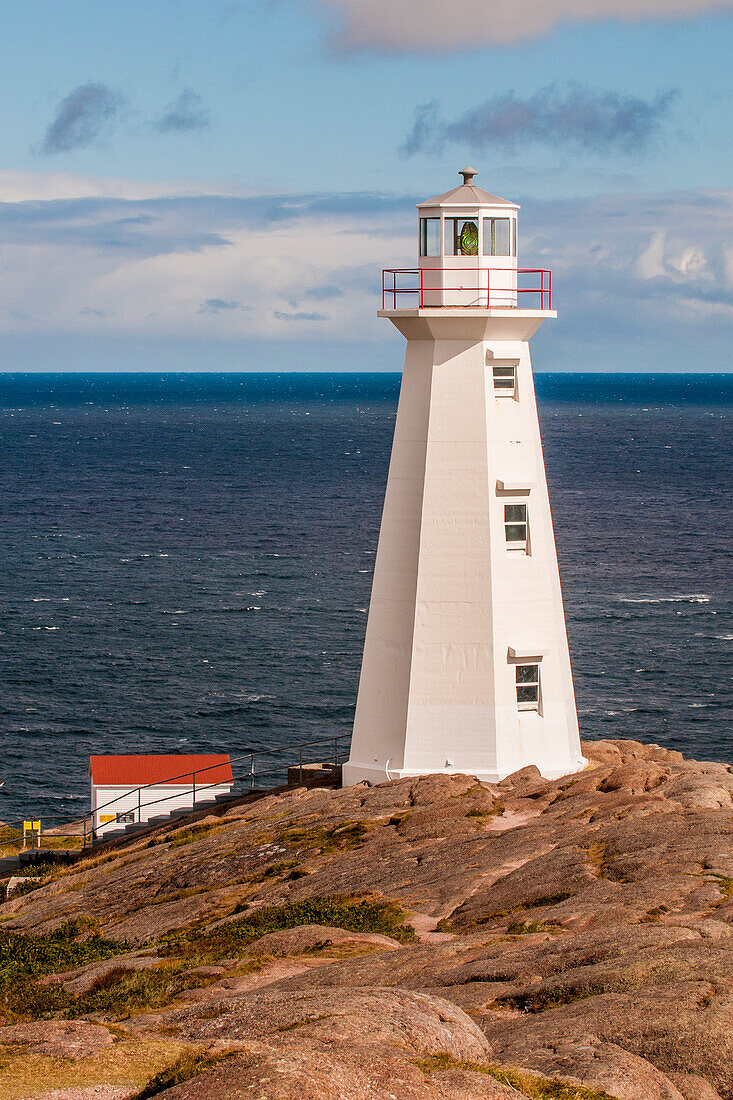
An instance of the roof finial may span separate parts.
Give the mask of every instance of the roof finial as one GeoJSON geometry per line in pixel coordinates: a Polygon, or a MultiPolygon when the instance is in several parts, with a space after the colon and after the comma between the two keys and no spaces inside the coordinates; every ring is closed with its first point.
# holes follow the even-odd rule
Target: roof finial
{"type": "Polygon", "coordinates": [[[477,173],[473,168],[469,167],[463,169],[459,172],[463,177],[464,185],[471,185],[474,177],[477,173]]]}

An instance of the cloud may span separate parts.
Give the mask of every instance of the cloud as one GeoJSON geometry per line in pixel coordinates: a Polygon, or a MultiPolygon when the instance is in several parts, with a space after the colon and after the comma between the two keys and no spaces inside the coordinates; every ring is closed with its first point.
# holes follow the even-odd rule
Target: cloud
{"type": "Polygon", "coordinates": [[[276,310],[272,313],[276,319],[287,321],[324,321],[329,320],[328,316],[317,312],[310,313],[306,312],[299,312],[293,313],[276,310]]]}
{"type": "Polygon", "coordinates": [[[652,100],[594,89],[572,82],[562,89],[555,85],[547,86],[524,100],[513,91],[496,96],[465,112],[452,122],[442,121],[436,100],[416,107],[413,127],[400,150],[408,156],[421,152],[439,152],[446,143],[459,143],[475,151],[497,148],[511,152],[521,145],[538,144],[550,147],[581,152],[638,154],[648,148],[659,135],[678,93],[672,90],[659,94],[652,100]]]}
{"type": "Polygon", "coordinates": [[[307,298],[319,301],[323,301],[343,296],[343,291],[340,287],[333,285],[324,285],[320,286],[315,286],[308,289],[302,294],[303,298],[307,298]]]}
{"type": "Polygon", "coordinates": [[[211,122],[209,113],[201,96],[189,88],[184,90],[166,109],[163,115],[155,124],[155,128],[161,132],[188,132],[206,129],[210,126],[211,122]]]}
{"type": "MultiPolygon", "coordinates": [[[[125,348],[153,347],[174,370],[176,354],[193,357],[196,346],[211,366],[256,340],[258,363],[281,362],[282,349],[294,342],[324,349],[357,342],[366,347],[393,340],[393,351],[374,351],[374,366],[398,370],[401,350],[390,325],[375,318],[382,266],[412,268],[416,264],[415,201],[425,195],[339,194],[241,195],[210,193],[129,197],[109,196],[106,183],[98,196],[0,203],[0,328],[3,344],[21,350],[30,340],[45,341],[46,354],[68,340],[78,349],[104,339],[118,364],[125,348]]],[[[554,300],[561,318],[542,327],[535,344],[541,369],[618,369],[628,362],[650,369],[705,367],[733,332],[733,192],[694,191],[681,193],[611,195],[547,202],[520,196],[520,264],[553,269],[554,300]]],[[[368,365],[367,351],[343,359],[368,365]]],[[[28,182],[30,194],[44,193],[44,187],[28,182]]],[[[59,180],[63,194],[70,190],[69,181],[59,180]]],[[[120,193],[137,193],[120,184],[120,193]]],[[[304,354],[300,365],[314,364],[304,354]]]]}
{"type": "Polygon", "coordinates": [[[122,97],[103,84],[89,83],[78,87],[62,100],[57,109],[55,117],[47,129],[41,148],[42,154],[49,155],[67,152],[94,144],[109,132],[120,112],[123,102],[122,97]]]}
{"type": "Polygon", "coordinates": [[[225,300],[221,298],[208,298],[203,301],[198,309],[198,313],[210,313],[217,314],[223,311],[227,311],[250,308],[241,305],[241,303],[233,300],[225,300]]]}
{"type": "Polygon", "coordinates": [[[0,229],[5,242],[23,244],[32,239],[38,244],[93,248],[147,256],[194,252],[231,246],[231,233],[247,230],[253,233],[276,231],[286,232],[291,225],[343,219],[343,232],[356,223],[361,227],[370,219],[376,227],[382,227],[398,212],[409,215],[410,199],[376,193],[334,194],[241,196],[213,194],[156,196],[144,200],[99,196],[0,203],[0,229]]]}
{"type": "Polygon", "coordinates": [[[330,41],[334,48],[344,51],[376,50],[387,52],[423,52],[444,53],[510,43],[539,36],[565,24],[596,22],[613,19],[625,22],[640,22],[652,19],[689,19],[700,15],[731,10],[731,0],[541,0],[464,0],[458,9],[454,0],[397,0],[310,0],[329,18],[331,25],[330,41]]]}

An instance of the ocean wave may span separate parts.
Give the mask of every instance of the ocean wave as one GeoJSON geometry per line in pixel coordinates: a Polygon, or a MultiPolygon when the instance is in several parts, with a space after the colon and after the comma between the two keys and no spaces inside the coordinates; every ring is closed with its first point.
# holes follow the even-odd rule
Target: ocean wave
{"type": "Polygon", "coordinates": [[[654,604],[677,603],[697,603],[702,604],[710,602],[710,596],[706,594],[697,593],[695,594],[683,594],[660,597],[619,597],[620,602],[628,604],[654,604]]]}
{"type": "Polygon", "coordinates": [[[245,606],[227,606],[209,610],[208,614],[238,614],[261,610],[261,605],[247,605],[245,606]]]}

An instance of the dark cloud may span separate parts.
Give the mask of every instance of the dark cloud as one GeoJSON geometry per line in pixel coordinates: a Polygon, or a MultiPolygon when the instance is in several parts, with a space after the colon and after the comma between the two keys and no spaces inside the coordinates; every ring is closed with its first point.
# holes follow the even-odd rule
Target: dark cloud
{"type": "Polygon", "coordinates": [[[200,313],[210,313],[217,314],[223,311],[230,311],[250,308],[241,305],[238,301],[232,300],[226,300],[219,298],[210,298],[204,300],[197,312],[200,313]]]}
{"type": "Polygon", "coordinates": [[[40,151],[47,155],[67,152],[93,144],[109,132],[123,105],[122,97],[103,84],[89,83],[78,87],[62,100],[57,109],[56,115],[47,130],[40,151]]]}
{"type": "Polygon", "coordinates": [[[290,313],[276,310],[274,313],[275,318],[279,320],[292,321],[322,321],[329,320],[328,316],[323,314],[303,312],[290,313]]]}
{"type": "Polygon", "coordinates": [[[434,100],[427,103],[419,105],[415,108],[413,126],[399,151],[404,155],[410,156],[420,152],[426,152],[443,143],[444,137],[443,132],[445,127],[440,118],[438,101],[434,100]]]}
{"type": "Polygon", "coordinates": [[[438,103],[434,101],[416,107],[413,127],[400,150],[406,155],[441,150],[446,143],[460,143],[475,151],[496,148],[508,151],[533,143],[561,149],[597,153],[639,153],[651,145],[669,116],[670,109],[678,93],[672,90],[659,94],[652,100],[596,90],[579,84],[571,84],[561,88],[552,84],[524,100],[512,92],[494,97],[465,112],[452,122],[441,119],[438,103]]]}
{"type": "Polygon", "coordinates": [[[155,125],[156,129],[162,132],[188,132],[206,129],[211,123],[210,116],[201,96],[189,88],[182,91],[178,97],[166,108],[165,112],[155,125]]]}

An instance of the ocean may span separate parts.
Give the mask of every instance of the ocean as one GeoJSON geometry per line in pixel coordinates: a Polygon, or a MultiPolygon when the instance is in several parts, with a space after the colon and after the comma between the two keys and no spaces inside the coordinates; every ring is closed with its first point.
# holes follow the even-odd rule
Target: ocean
{"type": "MultiPolygon", "coordinates": [[[[0,820],[39,817],[48,825],[77,817],[88,805],[88,757],[91,753],[224,751],[234,753],[350,732],[399,384],[399,374],[214,374],[36,375],[0,374],[0,726],[0,820]]],[[[731,418],[733,375],[538,375],[536,380],[582,735],[591,738],[634,738],[732,764],[731,418]]]]}

